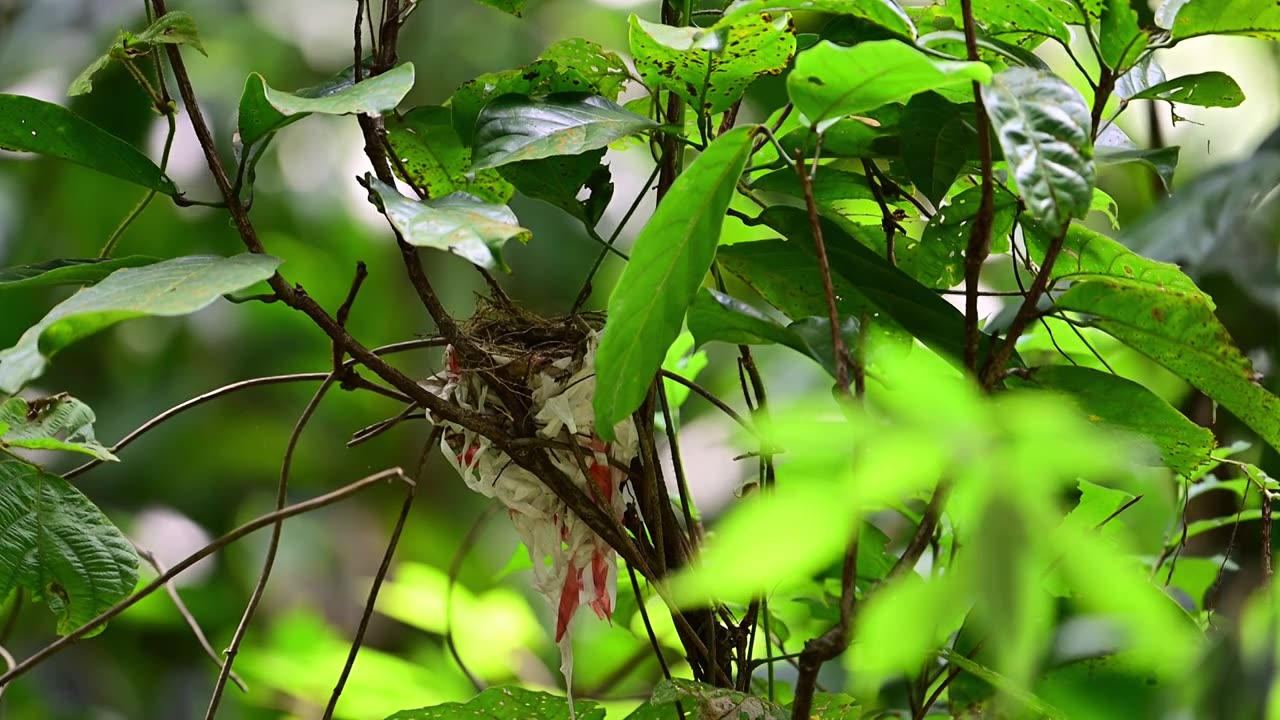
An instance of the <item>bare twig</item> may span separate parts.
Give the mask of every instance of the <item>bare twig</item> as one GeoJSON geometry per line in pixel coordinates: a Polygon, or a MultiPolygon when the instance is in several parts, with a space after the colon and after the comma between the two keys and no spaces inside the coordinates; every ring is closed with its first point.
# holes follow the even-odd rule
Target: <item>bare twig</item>
{"type": "MultiPolygon", "coordinates": [[[[965,255],[965,286],[967,293],[965,307],[964,363],[966,368],[976,373],[979,365],[978,291],[982,267],[989,253],[994,211],[994,185],[992,169],[992,150],[990,142],[990,125],[981,94],[981,85],[975,80],[971,85],[975,103],[975,129],[978,137],[979,155],[982,177],[980,204],[973,223],[965,255]]],[[[971,0],[960,0],[968,60],[979,61],[979,56],[976,35],[976,27],[971,0]]]]}
{"type": "Polygon", "coordinates": [[[695,382],[670,371],[661,370],[662,377],[673,381],[688,388],[709,402],[745,429],[755,434],[754,426],[712,393],[695,382]]]}
{"type": "Polygon", "coordinates": [[[841,330],[841,323],[821,224],[813,192],[813,183],[809,173],[806,169],[803,154],[798,154],[795,161],[795,169],[802,186],[809,222],[820,270],[830,326],[836,370],[837,385],[842,393],[848,395],[850,382],[848,362],[848,353],[841,330]]]}

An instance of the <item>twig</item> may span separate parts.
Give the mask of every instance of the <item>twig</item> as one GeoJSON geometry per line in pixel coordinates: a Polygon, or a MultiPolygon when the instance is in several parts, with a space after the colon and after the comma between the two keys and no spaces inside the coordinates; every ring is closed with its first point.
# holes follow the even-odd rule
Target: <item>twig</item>
{"type": "Polygon", "coordinates": [[[817,689],[817,677],[822,665],[844,652],[848,645],[856,597],[856,586],[858,543],[859,530],[855,529],[846,551],[842,571],[842,583],[840,617],[837,623],[823,634],[806,642],[798,662],[799,670],[795,686],[795,697],[792,707],[792,720],[809,720],[814,696],[817,689]]]}
{"type": "Polygon", "coordinates": [[[1264,487],[1260,488],[1261,496],[1261,545],[1263,576],[1269,587],[1273,575],[1272,562],[1272,493],[1264,487]]]}
{"type": "Polygon", "coordinates": [[[282,520],[336,503],[378,482],[394,477],[408,483],[413,483],[400,468],[392,468],[368,476],[327,494],[268,513],[225,534],[173,566],[144,587],[71,632],[55,641],[18,664],[0,678],[0,688],[103,625],[163,586],[179,574],[196,563],[248,534],[282,520]]]}
{"type": "Polygon", "coordinates": [[[452,618],[452,602],[454,590],[462,564],[467,554],[474,545],[485,524],[501,506],[495,503],[488,506],[476,520],[463,539],[450,564],[445,599],[445,642],[456,664],[467,677],[477,692],[485,690],[485,684],[470,670],[461,657],[454,638],[452,618]]]}
{"type": "Polygon", "coordinates": [[[607,241],[606,248],[601,250],[588,273],[571,310],[571,314],[576,313],[589,298],[591,293],[593,279],[619,236],[638,208],[659,174],[661,166],[656,164],[650,175],[607,241]]]}
{"type": "Polygon", "coordinates": [[[665,380],[661,380],[658,384],[658,396],[668,440],[669,450],[677,483],[677,488],[686,525],[686,532],[691,546],[697,546],[697,531],[692,510],[693,501],[684,469],[680,450],[678,434],[675,427],[675,416],[671,409],[665,389],[665,380]]]}
{"type": "Polygon", "coordinates": [[[695,382],[667,370],[660,370],[662,377],[673,381],[687,388],[702,397],[745,429],[755,435],[756,431],[753,426],[740,415],[712,393],[695,382]]]}
{"type": "Polygon", "coordinates": [[[1224,552],[1222,562],[1213,582],[1205,595],[1204,609],[1209,615],[1210,622],[1212,619],[1212,612],[1217,603],[1218,596],[1227,564],[1234,549],[1240,525],[1240,517],[1246,507],[1250,483],[1246,483],[1242,495],[1235,522],[1232,527],[1228,542],[1224,552]]]}
{"type": "Polygon", "coordinates": [[[896,266],[895,245],[895,235],[899,225],[888,206],[881,188],[876,179],[872,161],[864,158],[862,162],[865,177],[882,214],[882,227],[885,234],[886,245],[885,256],[888,263],[896,266]]]}
{"type": "Polygon", "coordinates": [[[795,159],[795,168],[802,186],[811,232],[813,236],[826,302],[835,359],[837,385],[841,392],[847,395],[849,391],[849,382],[848,353],[841,330],[839,312],[836,302],[832,276],[813,190],[813,183],[805,167],[804,157],[802,153],[795,159]]]}
{"type": "Polygon", "coordinates": [[[939,482],[932,495],[916,531],[904,551],[888,574],[887,578],[894,578],[912,570],[929,544],[940,520],[943,508],[949,495],[952,483],[948,477],[939,482]]]}
{"type": "MultiPolygon", "coordinates": [[[[982,177],[980,203],[970,234],[965,255],[965,288],[967,292],[965,307],[964,363],[966,368],[976,373],[978,369],[979,330],[978,325],[978,291],[982,267],[989,253],[994,213],[994,188],[989,120],[982,97],[980,84],[974,80],[972,87],[975,104],[975,128],[978,138],[980,164],[982,177]]],[[[968,60],[979,61],[975,22],[971,0],[960,0],[968,60]]]]}

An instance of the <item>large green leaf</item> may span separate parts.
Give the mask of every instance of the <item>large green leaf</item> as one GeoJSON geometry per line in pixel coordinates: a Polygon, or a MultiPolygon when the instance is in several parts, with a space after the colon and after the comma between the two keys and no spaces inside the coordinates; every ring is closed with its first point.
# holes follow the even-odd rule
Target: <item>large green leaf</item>
{"type": "Polygon", "coordinates": [[[450,109],[436,106],[420,106],[401,116],[386,117],[387,139],[400,162],[394,166],[398,174],[402,171],[408,176],[403,178],[425,192],[428,198],[438,198],[456,192],[466,192],[490,202],[505,203],[515,191],[495,170],[471,171],[471,149],[463,144],[452,124],[450,109]]]}
{"type": "Polygon", "coordinates": [[[1115,375],[1088,368],[1069,366],[1047,366],[1034,369],[1031,379],[1039,387],[1068,393],[1091,421],[1137,433],[1155,443],[1165,464],[1183,476],[1190,476],[1202,465],[1209,461],[1216,442],[1212,432],[1192,422],[1162,399],[1141,385],[1115,375]]]}
{"type": "MultiPolygon", "coordinates": [[[[955,195],[929,219],[919,241],[908,239],[900,242],[896,256],[898,267],[930,288],[943,289],[957,285],[964,278],[964,256],[981,201],[981,187],[972,187],[955,195]]],[[[1017,212],[1017,198],[998,185],[993,196],[992,247],[993,252],[1008,251],[1008,234],[1012,231],[1017,212]]]]}
{"type": "Polygon", "coordinates": [[[936,206],[947,193],[958,176],[967,159],[976,154],[977,133],[974,127],[975,112],[973,105],[959,105],[951,103],[935,93],[922,93],[912,98],[906,105],[901,124],[903,162],[908,176],[919,191],[936,206]]]}
{"type": "Polygon", "coordinates": [[[677,179],[635,241],[631,257],[609,300],[607,324],[596,356],[597,388],[593,401],[597,432],[611,437],[614,425],[628,417],[641,404],[669,346],[679,333],[685,314],[714,259],[725,213],[754,142],[755,129],[743,127],[721,134],[677,179]]]}
{"type": "Polygon", "coordinates": [[[788,76],[787,85],[790,98],[811,124],[822,125],[845,116],[864,112],[892,102],[901,102],[920,92],[964,85],[972,81],[987,82],[991,77],[991,69],[982,63],[940,60],[932,58],[914,47],[894,40],[863,42],[853,47],[841,47],[825,41],[797,55],[795,68],[788,76]]]}
{"type": "Polygon", "coordinates": [[[477,170],[491,168],[515,162],[567,155],[576,155],[602,148],[623,137],[658,127],[657,123],[646,117],[632,113],[604,97],[582,94],[561,94],[537,98],[509,95],[496,98],[487,104],[478,117],[473,145],[473,168],[477,170]]]}
{"type": "Polygon", "coordinates": [[[1106,277],[1098,277],[1078,281],[1056,301],[1059,308],[1092,316],[1094,325],[1174,372],[1235,415],[1274,448],[1280,449],[1280,400],[1261,386],[1249,360],[1237,349],[1228,333],[1215,316],[1210,300],[1200,292],[1159,286],[1135,280],[1106,277]]]}
{"type": "Polygon", "coordinates": [[[16,151],[36,153],[63,159],[171,196],[179,195],[177,187],[149,158],[132,145],[96,126],[62,106],[19,95],[0,94],[0,148],[16,151]]]}
{"type": "Polygon", "coordinates": [[[737,0],[728,6],[716,24],[717,28],[727,27],[750,15],[764,13],[775,14],[793,11],[820,12],[854,17],[871,23],[903,37],[914,38],[917,32],[909,17],[894,0],[737,0]]]}
{"type": "MultiPolygon", "coordinates": [[[[385,720],[457,720],[461,718],[480,720],[565,720],[571,714],[567,698],[516,686],[490,687],[465,703],[447,703],[435,706],[401,711],[390,716],[385,720]]],[[[575,716],[583,720],[604,720],[605,710],[596,703],[588,700],[574,701],[575,716]]]]}
{"type": "MultiPolygon", "coordinates": [[[[1014,2],[1006,0],[972,0],[973,16],[985,30],[988,36],[1005,40],[1027,47],[1035,47],[1047,37],[1054,39],[1064,45],[1069,45],[1071,36],[1067,24],[1081,24],[1082,18],[1071,0],[1021,0],[1014,2]]],[[[959,2],[947,2],[944,12],[953,19],[956,28],[964,25],[959,2]]]]}
{"type": "Polygon", "coordinates": [[[0,528],[6,529],[0,536],[0,596],[7,596],[19,586],[45,602],[57,616],[57,633],[66,635],[131,593],[137,582],[137,557],[131,544],[92,502],[65,480],[18,460],[0,460],[0,528]]]}
{"type": "Polygon", "coordinates": [[[388,219],[406,242],[413,245],[448,251],[484,268],[508,270],[500,251],[508,240],[515,239],[525,242],[532,236],[531,232],[520,225],[517,217],[507,206],[489,203],[467,193],[457,192],[440,198],[418,201],[407,198],[368,172],[361,182],[369,191],[369,199],[388,219]]]}
{"type": "Polygon", "coordinates": [[[1244,94],[1236,81],[1227,74],[1216,71],[1177,77],[1147,88],[1131,96],[1131,100],[1144,99],[1154,99],[1205,107],[1236,107],[1246,100],[1244,94]]]}
{"type": "Polygon", "coordinates": [[[795,52],[795,37],[792,33],[790,18],[784,14],[771,21],[758,14],[746,16],[740,21],[719,30],[706,30],[694,27],[679,28],[649,23],[633,15],[630,19],[629,41],[637,72],[648,86],[670,90],[702,113],[712,114],[725,111],[741,98],[750,84],[761,75],[777,75],[786,68],[795,52]]]}
{"type": "MultiPolygon", "coordinates": [[[[1091,276],[1101,275],[1132,280],[1160,289],[1167,289],[1201,296],[1208,300],[1190,278],[1185,275],[1177,265],[1149,259],[1139,255],[1120,243],[1080,224],[1073,223],[1065,236],[1061,252],[1051,271],[1050,279],[1087,279],[1091,276]]],[[[1027,247],[1033,259],[1042,260],[1055,232],[1035,222],[1024,223],[1024,236],[1027,247]]]]}
{"type": "Polygon", "coordinates": [[[37,264],[0,269],[0,295],[13,290],[69,285],[82,285],[96,283],[121,268],[142,266],[158,262],[159,258],[144,256],[129,256],[121,258],[59,259],[37,264]]]}
{"type": "Polygon", "coordinates": [[[1095,176],[1092,158],[1090,107],[1072,86],[1055,75],[1025,68],[1012,68],[996,75],[991,85],[983,88],[983,99],[1018,188],[1029,213],[1052,227],[1060,227],[1073,217],[1083,218],[1089,212],[1095,176]]]}
{"type": "Polygon", "coordinates": [[[277,130],[312,113],[336,115],[355,114],[381,114],[393,110],[414,85],[414,69],[412,63],[406,63],[355,84],[354,65],[319,85],[290,93],[270,88],[261,74],[251,73],[246,80],[239,105],[238,118],[239,141],[247,149],[277,130]]]}
{"type": "MultiPolygon", "coordinates": [[[[1170,27],[1172,40],[1178,41],[1197,36],[1213,34],[1239,34],[1271,39],[1280,38],[1280,6],[1272,0],[1179,0],[1165,2],[1177,11],[1170,27]]],[[[1158,14],[1157,19],[1164,19],[1158,14]]]]}
{"type": "Polygon", "coordinates": [[[618,54],[605,50],[600,44],[581,38],[568,38],[556,42],[546,48],[539,57],[553,62],[562,67],[572,68],[589,82],[592,93],[616,102],[624,86],[631,76],[626,64],[618,54]]]}
{"type": "Polygon", "coordinates": [[[15,393],[28,382],[42,374],[50,357],[70,344],[123,320],[146,316],[178,316],[192,313],[207,306],[223,295],[235,292],[272,276],[280,260],[271,256],[247,253],[227,258],[210,256],[182,257],[143,267],[121,269],[94,286],[81,290],[55,307],[39,322],[24,333],[13,347],[0,352],[0,391],[15,393]]]}
{"type": "Polygon", "coordinates": [[[67,451],[87,454],[102,460],[115,461],[116,457],[95,439],[93,427],[96,416],[89,406],[74,398],[64,394],[29,402],[21,397],[8,398],[0,407],[0,449],[14,448],[67,451]]]}
{"type": "Polygon", "coordinates": [[[602,148],[579,155],[566,155],[512,163],[501,167],[501,175],[528,197],[545,201],[594,227],[609,204],[614,192],[611,170],[601,163],[606,150],[602,148]],[[587,197],[579,199],[584,188],[589,191],[587,197]]]}
{"type": "Polygon", "coordinates": [[[1133,66],[1141,56],[1149,41],[1149,33],[1140,28],[1138,15],[1131,6],[1130,0],[1106,0],[1100,22],[1098,46],[1103,60],[1109,68],[1115,71],[1122,72],[1133,66]]]}

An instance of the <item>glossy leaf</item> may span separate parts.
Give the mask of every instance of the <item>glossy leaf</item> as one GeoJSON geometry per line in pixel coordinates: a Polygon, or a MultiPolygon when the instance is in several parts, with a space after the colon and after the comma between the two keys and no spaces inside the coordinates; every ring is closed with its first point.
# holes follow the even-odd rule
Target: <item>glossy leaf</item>
{"type": "Polygon", "coordinates": [[[414,85],[414,66],[410,63],[404,63],[384,73],[355,83],[353,66],[319,85],[290,93],[270,88],[261,74],[251,73],[246,80],[239,104],[238,124],[239,142],[247,149],[279,129],[312,113],[336,115],[355,114],[381,114],[393,110],[414,85]]]}
{"type": "Polygon", "coordinates": [[[920,192],[936,206],[951,188],[968,158],[976,155],[977,135],[974,125],[975,112],[973,105],[959,105],[951,103],[934,93],[922,93],[912,98],[906,105],[901,124],[903,162],[908,176],[920,192]]]}
{"type": "MultiPolygon", "coordinates": [[[[1188,276],[1176,265],[1149,259],[1134,252],[1124,245],[1081,224],[1073,223],[1065,236],[1061,253],[1051,271],[1051,280],[1086,280],[1099,275],[1130,280],[1159,289],[1173,290],[1208,299],[1188,276]]],[[[1037,223],[1026,223],[1024,227],[1024,238],[1032,258],[1038,261],[1043,258],[1049,244],[1056,233],[1037,223]]]]}
{"type": "Polygon", "coordinates": [[[1098,46],[1103,60],[1109,69],[1122,72],[1133,66],[1146,48],[1149,41],[1149,34],[1140,28],[1138,15],[1130,5],[1130,0],[1106,0],[1100,21],[1098,46]]]}
{"type": "Polygon", "coordinates": [[[983,99],[1018,188],[1029,213],[1052,227],[1060,227],[1072,218],[1083,218],[1089,211],[1095,176],[1092,154],[1090,107],[1076,90],[1058,76],[1022,68],[1014,68],[996,75],[990,86],[983,88],[983,99]]]}
{"type": "Polygon", "coordinates": [[[131,593],[137,582],[138,559],[131,544],[101,511],[88,499],[65,480],[17,459],[0,460],[0,527],[7,529],[0,537],[0,595],[7,596],[16,588],[23,588],[35,598],[44,601],[57,616],[57,632],[64,636],[131,593]]]}
{"type": "Polygon", "coordinates": [[[29,402],[21,397],[8,398],[0,407],[0,448],[21,448],[31,450],[66,451],[86,454],[102,460],[115,461],[116,457],[95,439],[93,427],[96,418],[91,408],[77,399],[64,394],[29,402]]]}
{"type": "Polygon", "coordinates": [[[64,107],[26,96],[0,94],[0,148],[17,151],[37,153],[69,161],[170,196],[179,195],[176,185],[148,157],[132,145],[89,122],[64,107]]]}
{"type": "Polygon", "coordinates": [[[1212,431],[1195,424],[1169,404],[1141,385],[1113,374],[1082,367],[1066,366],[1047,366],[1034,369],[1031,379],[1038,387],[1068,393],[1092,422],[1141,434],[1156,445],[1165,464],[1183,476],[1192,476],[1198,467],[1208,462],[1216,443],[1212,431]]]}
{"type": "Polygon", "coordinates": [[[146,266],[118,270],[96,285],[81,290],[53,308],[43,319],[24,333],[15,346],[0,352],[0,391],[15,393],[31,380],[43,373],[49,358],[72,343],[126,319],[147,316],[171,317],[190,314],[207,306],[223,295],[241,290],[272,276],[280,261],[272,256],[246,253],[232,257],[196,256],[182,257],[146,266]]]}
{"type": "Polygon", "coordinates": [[[59,259],[37,264],[0,269],[0,295],[10,291],[68,285],[83,285],[96,283],[120,268],[144,266],[158,262],[159,258],[144,256],[129,256],[120,258],[59,259]]]}
{"type": "Polygon", "coordinates": [[[916,30],[908,15],[892,0],[737,0],[726,7],[722,16],[716,23],[716,27],[727,27],[750,15],[763,13],[776,14],[795,11],[818,12],[849,16],[866,21],[905,38],[915,38],[916,30]]]}
{"type": "MultiPolygon", "coordinates": [[[[401,711],[390,716],[385,720],[454,720],[458,718],[473,718],[489,720],[564,720],[570,716],[569,701],[564,697],[514,686],[490,687],[465,703],[447,703],[435,706],[401,711]]],[[[605,720],[605,710],[596,703],[588,700],[576,700],[573,709],[581,720],[605,720]]]]}
{"type": "Polygon", "coordinates": [[[480,170],[515,162],[567,155],[576,155],[603,148],[620,138],[657,127],[657,123],[646,117],[632,113],[603,97],[577,94],[562,94],[538,98],[508,95],[497,98],[486,105],[478,117],[473,146],[473,169],[480,170]]]}
{"type": "Polygon", "coordinates": [[[385,119],[388,143],[400,162],[392,164],[398,175],[403,170],[405,180],[424,191],[429,198],[437,198],[456,192],[466,192],[489,202],[506,203],[515,189],[494,170],[471,171],[471,149],[464,145],[453,127],[449,108],[434,106],[421,106],[402,115],[390,116],[385,119]]]}
{"type": "MultiPolygon", "coordinates": [[[[959,193],[929,219],[919,241],[909,239],[899,240],[897,253],[898,267],[914,277],[927,287],[938,289],[950,288],[958,284],[964,277],[964,255],[980,205],[981,188],[973,187],[959,193]]],[[[993,196],[992,252],[1001,252],[1008,250],[1008,235],[1012,231],[1017,212],[1017,198],[998,186],[993,196]]]]}
{"type": "Polygon", "coordinates": [[[475,132],[476,120],[484,107],[490,100],[509,94],[533,97],[562,93],[577,93],[590,92],[615,100],[621,85],[607,75],[596,84],[583,73],[594,74],[599,78],[598,63],[583,63],[581,73],[567,56],[553,56],[538,59],[525,67],[481,75],[459,87],[450,100],[453,124],[464,144],[471,146],[475,132]]]}
{"type": "Polygon", "coordinates": [[[405,240],[412,245],[448,251],[484,268],[492,270],[508,270],[501,256],[501,249],[508,240],[515,239],[525,242],[532,236],[530,231],[520,226],[518,218],[507,206],[489,203],[467,193],[457,192],[440,198],[418,201],[407,198],[369,173],[362,179],[362,185],[369,190],[369,199],[388,219],[405,240]]]}
{"type": "Polygon", "coordinates": [[[1208,72],[1184,76],[1165,81],[1134,94],[1131,99],[1146,99],[1163,100],[1203,107],[1236,107],[1246,100],[1243,92],[1234,79],[1222,72],[1212,71],[1208,72]]]}
{"type": "Polygon", "coordinates": [[[1270,0],[1185,0],[1171,3],[1176,9],[1176,15],[1169,26],[1172,39],[1178,41],[1202,35],[1246,35],[1269,39],[1280,39],[1280,6],[1270,0]]]}
{"type": "Polygon", "coordinates": [[[613,427],[640,406],[669,346],[679,333],[686,312],[713,261],[725,213],[753,144],[754,129],[742,127],[720,135],[679,177],[637,237],[629,261],[612,293],[608,307],[608,319],[596,358],[598,389],[593,399],[597,431],[611,437],[613,427]]]}
{"type": "Polygon", "coordinates": [[[811,124],[824,125],[833,120],[871,110],[892,102],[901,102],[923,91],[967,85],[972,81],[988,82],[992,71],[983,63],[937,60],[910,46],[897,41],[871,41],[847,48],[824,41],[797,56],[794,70],[788,76],[787,85],[790,98],[811,124]]]}
{"type": "Polygon", "coordinates": [[[633,15],[630,20],[629,41],[637,72],[648,86],[669,90],[683,99],[701,114],[713,114],[725,111],[741,98],[750,84],[761,75],[777,75],[787,68],[795,52],[795,40],[789,16],[784,14],[771,21],[760,15],[748,15],[740,21],[719,30],[705,30],[693,27],[677,28],[649,23],[633,15]]]}
{"type": "Polygon", "coordinates": [[[1135,280],[1116,278],[1098,278],[1078,282],[1057,300],[1058,308],[1092,315],[1094,325],[1172,371],[1230,411],[1273,447],[1280,448],[1280,399],[1259,385],[1250,362],[1235,346],[1230,336],[1214,315],[1212,303],[1202,293],[1170,288],[1162,288],[1135,280]]]}
{"type": "Polygon", "coordinates": [[[1168,146],[1159,148],[1139,149],[1120,149],[1109,147],[1096,147],[1095,160],[1100,167],[1136,162],[1146,165],[1155,172],[1166,192],[1171,189],[1174,175],[1176,171],[1180,150],[1179,146],[1168,146]]]}
{"type": "Polygon", "coordinates": [[[528,197],[544,201],[567,212],[576,218],[594,227],[609,204],[614,192],[610,168],[601,162],[605,153],[604,148],[579,155],[569,155],[512,163],[501,167],[501,175],[528,197]],[[579,199],[584,188],[589,192],[585,198],[579,199]]]}

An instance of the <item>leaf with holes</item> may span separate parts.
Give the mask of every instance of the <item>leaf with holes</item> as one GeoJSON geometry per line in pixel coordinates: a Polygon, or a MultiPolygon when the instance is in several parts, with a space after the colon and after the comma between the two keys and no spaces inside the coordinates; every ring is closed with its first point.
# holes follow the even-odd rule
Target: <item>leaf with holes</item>
{"type": "Polygon", "coordinates": [[[148,316],[170,317],[190,314],[206,307],[223,295],[241,290],[272,276],[281,260],[267,255],[245,253],[234,257],[196,256],[182,257],[146,266],[118,270],[97,285],[81,290],[53,308],[43,319],[24,333],[15,346],[0,352],[0,391],[15,393],[31,380],[43,373],[49,358],[72,343],[126,319],[148,316]]]}
{"type": "Polygon", "coordinates": [[[500,250],[508,240],[515,239],[525,243],[533,234],[520,225],[517,217],[507,206],[489,203],[469,194],[458,192],[436,199],[417,201],[404,197],[395,189],[367,173],[360,183],[369,191],[369,199],[386,217],[408,244],[448,251],[486,269],[508,271],[500,250]]]}
{"type": "Polygon", "coordinates": [[[83,285],[96,283],[121,268],[144,266],[158,262],[159,258],[144,256],[128,256],[120,258],[59,259],[37,264],[0,269],[0,296],[9,291],[68,285],[83,285]]]}
{"type": "Polygon", "coordinates": [[[399,162],[393,164],[393,169],[405,180],[425,192],[428,198],[437,198],[456,192],[466,192],[489,202],[506,203],[515,189],[494,170],[471,171],[472,150],[462,143],[452,124],[450,109],[436,106],[420,106],[402,115],[386,117],[387,141],[399,162]]]}
{"type": "Polygon", "coordinates": [[[605,50],[600,44],[581,38],[568,38],[554,43],[541,53],[540,58],[551,61],[562,67],[572,68],[584,77],[590,84],[592,92],[613,101],[617,100],[626,83],[631,77],[627,65],[618,54],[605,50]]]}
{"type": "Polygon", "coordinates": [[[916,30],[907,13],[892,0],[737,0],[726,7],[715,27],[727,27],[751,15],[762,14],[776,14],[795,11],[816,12],[847,16],[866,21],[907,39],[915,39],[916,30]]]}
{"type": "Polygon", "coordinates": [[[363,114],[377,115],[393,110],[414,85],[414,66],[406,62],[379,75],[355,83],[354,65],[318,85],[291,93],[270,88],[261,74],[251,73],[246,80],[239,104],[238,117],[239,140],[244,148],[249,148],[276,131],[313,113],[334,115],[363,114]]]}
{"type": "Polygon", "coordinates": [[[1162,100],[1203,107],[1235,107],[1244,102],[1245,97],[1237,82],[1227,74],[1215,71],[1178,77],[1147,88],[1133,95],[1130,99],[1136,100],[1143,99],[1162,100]]]}
{"type": "Polygon", "coordinates": [[[501,166],[501,175],[529,198],[542,200],[567,212],[581,221],[595,227],[615,192],[610,169],[601,162],[605,153],[604,148],[579,155],[567,155],[513,163],[501,166]],[[585,199],[578,199],[584,188],[590,193],[585,199]]]}
{"type": "Polygon", "coordinates": [[[92,502],[61,477],[46,473],[32,465],[13,459],[0,461],[0,526],[7,530],[0,537],[0,596],[7,596],[16,588],[25,588],[34,598],[43,600],[57,616],[57,632],[62,636],[78,628],[132,592],[137,582],[138,558],[130,542],[92,502]]]}
{"type": "Polygon", "coordinates": [[[717,29],[679,28],[645,22],[633,15],[630,19],[629,43],[637,71],[647,86],[669,90],[683,99],[701,114],[713,114],[725,111],[741,98],[750,84],[760,76],[780,74],[789,64],[795,52],[796,43],[789,16],[767,19],[760,15],[750,15],[732,25],[717,29]]]}
{"type": "Polygon", "coordinates": [[[657,704],[682,702],[687,706],[691,706],[697,718],[748,718],[752,720],[787,720],[792,716],[785,709],[764,699],[734,690],[679,678],[660,681],[653,691],[651,702],[657,704]]]}
{"type": "Polygon", "coordinates": [[[1090,108],[1077,91],[1057,76],[1024,68],[1014,68],[996,75],[990,86],[983,88],[983,99],[1017,186],[1030,213],[1052,227],[1060,227],[1072,218],[1083,218],[1089,211],[1095,177],[1092,153],[1090,108]]]}
{"type": "Polygon", "coordinates": [[[96,417],[91,407],[74,398],[63,394],[29,402],[21,397],[10,398],[0,405],[0,448],[21,448],[31,450],[64,451],[83,453],[105,461],[117,461],[116,457],[95,439],[93,427],[96,417]]]}
{"type": "MultiPolygon", "coordinates": [[[[385,720],[454,720],[460,718],[472,718],[490,720],[563,720],[569,716],[571,711],[568,702],[564,697],[513,686],[488,688],[465,703],[447,703],[435,706],[401,711],[390,716],[385,720]]],[[[580,720],[604,720],[605,710],[596,703],[586,700],[574,701],[573,711],[580,720]]]]}
{"type": "Polygon", "coordinates": [[[1059,309],[1092,315],[1092,324],[1172,371],[1235,415],[1274,448],[1280,449],[1280,399],[1259,385],[1250,361],[1241,353],[1214,314],[1212,302],[1201,293],[1184,289],[1164,288],[1137,280],[1106,277],[1096,277],[1078,281],[1056,301],[1059,309]]]}
{"type": "MultiPolygon", "coordinates": [[[[1064,45],[1069,45],[1071,36],[1068,24],[1082,24],[1082,18],[1071,0],[972,0],[972,9],[974,17],[985,30],[986,35],[1029,48],[1038,45],[1046,38],[1051,38],[1064,45]]],[[[960,2],[948,2],[943,12],[952,19],[956,28],[964,26],[960,2]]]]}
{"type": "MultiPolygon", "coordinates": [[[[1280,39],[1280,6],[1272,0],[1166,0],[1166,4],[1176,13],[1168,27],[1174,42],[1204,35],[1245,35],[1268,39],[1280,39]]],[[[1168,20],[1167,16],[1157,13],[1157,20],[1168,20]]]]}
{"type": "Polygon", "coordinates": [[[949,102],[935,93],[922,93],[912,98],[906,105],[901,121],[902,155],[908,176],[920,192],[936,206],[951,188],[969,158],[976,155],[977,135],[974,125],[974,105],[959,105],[949,102]]]}
{"type": "Polygon", "coordinates": [[[180,193],[173,182],[145,155],[132,145],[100,128],[64,107],[33,98],[19,95],[0,94],[0,149],[41,154],[69,161],[167,195],[176,196],[180,193]]]}
{"type": "Polygon", "coordinates": [[[581,93],[595,90],[591,81],[575,68],[563,65],[553,59],[543,58],[524,67],[482,75],[460,86],[454,93],[449,102],[452,112],[452,121],[457,132],[464,144],[470,147],[473,143],[477,119],[490,100],[509,94],[533,97],[564,93],[581,93]]]}
{"type": "Polygon", "coordinates": [[[635,241],[631,257],[609,300],[607,322],[596,357],[597,391],[593,399],[597,433],[610,438],[614,427],[640,406],[670,344],[679,334],[684,317],[713,261],[721,232],[724,215],[754,143],[754,128],[737,128],[717,137],[675,182],[635,241]]]}
{"type": "Polygon", "coordinates": [[[508,95],[491,100],[478,115],[473,145],[473,169],[480,170],[515,162],[567,155],[576,155],[603,148],[621,138],[658,127],[657,122],[629,111],[603,97],[579,94],[560,94],[538,98],[508,95]]]}
{"type": "MultiPolygon", "coordinates": [[[[953,287],[964,278],[964,256],[981,201],[981,187],[972,187],[954,196],[929,219],[918,242],[908,239],[900,242],[897,252],[898,267],[914,277],[929,288],[942,289],[953,287]]],[[[1008,235],[1012,231],[1017,212],[1017,198],[997,184],[993,197],[994,210],[991,234],[991,247],[993,252],[1003,252],[1008,250],[1008,235]]]]}
{"type": "Polygon", "coordinates": [[[894,40],[863,42],[853,47],[843,47],[824,41],[797,56],[794,70],[787,77],[787,87],[790,98],[810,123],[821,127],[846,116],[865,112],[893,102],[901,102],[921,92],[970,84],[973,80],[986,83],[991,77],[991,69],[982,63],[941,60],[934,59],[913,47],[894,40]]]}

